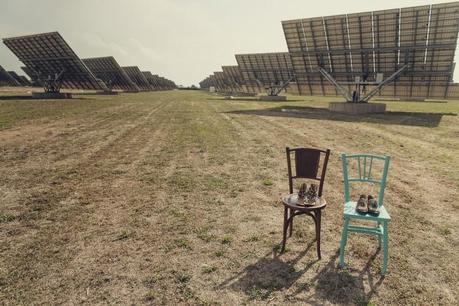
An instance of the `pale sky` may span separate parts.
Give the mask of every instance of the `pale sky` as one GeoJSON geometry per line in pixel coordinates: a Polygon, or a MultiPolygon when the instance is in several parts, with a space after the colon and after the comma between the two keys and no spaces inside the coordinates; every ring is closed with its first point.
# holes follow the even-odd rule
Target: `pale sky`
{"type": "MultiPolygon", "coordinates": [[[[313,1],[303,0],[97,0],[0,0],[0,38],[54,31],[59,31],[80,58],[106,56],[113,55],[122,66],[138,65],[140,69],[164,76],[174,81],[179,85],[196,84],[214,71],[221,70],[222,65],[236,65],[234,54],[241,53],[273,52],[288,51],[281,24],[284,20],[397,8],[401,7],[442,3],[447,1],[423,0],[387,0],[383,1],[357,0],[313,1]]],[[[22,73],[21,64],[3,43],[0,43],[0,64],[7,70],[15,70],[22,73]]]]}

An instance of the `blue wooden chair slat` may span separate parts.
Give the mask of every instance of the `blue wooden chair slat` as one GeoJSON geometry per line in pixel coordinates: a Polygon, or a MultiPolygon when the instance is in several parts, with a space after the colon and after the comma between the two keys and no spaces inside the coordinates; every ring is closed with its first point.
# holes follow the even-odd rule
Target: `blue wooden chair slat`
{"type": "Polygon", "coordinates": [[[378,236],[379,245],[383,252],[383,266],[381,272],[384,275],[387,271],[389,254],[388,245],[388,225],[391,220],[390,216],[384,205],[384,196],[390,161],[390,157],[367,154],[358,154],[350,155],[342,154],[343,175],[344,183],[344,193],[345,201],[343,215],[344,221],[340,246],[340,265],[344,267],[344,255],[349,233],[351,232],[378,236]],[[378,203],[380,212],[378,216],[358,213],[356,209],[357,202],[350,200],[350,184],[355,182],[379,184],[378,203]],[[373,165],[373,160],[379,160],[384,162],[383,166],[381,179],[376,179],[372,177],[373,165]],[[358,171],[358,178],[349,178],[349,161],[356,159],[358,171]],[[362,220],[376,222],[374,227],[349,224],[354,220],[362,220]]]}

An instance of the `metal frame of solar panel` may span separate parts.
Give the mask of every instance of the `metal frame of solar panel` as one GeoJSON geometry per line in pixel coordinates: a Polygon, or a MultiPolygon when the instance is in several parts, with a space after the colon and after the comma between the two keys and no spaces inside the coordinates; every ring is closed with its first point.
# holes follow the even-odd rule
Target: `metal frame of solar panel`
{"type": "Polygon", "coordinates": [[[139,87],[141,91],[149,91],[153,89],[148,81],[137,66],[125,66],[127,67],[122,67],[122,68],[127,74],[132,81],[139,87]]]}
{"type": "Polygon", "coordinates": [[[18,82],[20,86],[28,86],[30,85],[27,79],[24,81],[25,80],[14,71],[7,71],[9,75],[10,75],[18,82]]]}
{"type": "Polygon", "coordinates": [[[0,67],[0,86],[20,86],[20,83],[12,76],[1,66],[0,67]]]}
{"type": "Polygon", "coordinates": [[[247,91],[256,93],[264,92],[266,88],[274,85],[277,86],[281,86],[285,83],[290,82],[294,79],[294,72],[290,56],[290,54],[286,52],[276,52],[272,53],[237,54],[235,54],[237,63],[240,68],[247,91]]]}
{"type": "Polygon", "coordinates": [[[121,67],[117,62],[113,56],[104,57],[90,58],[82,59],[85,65],[93,72],[95,76],[103,81],[109,89],[121,90],[126,91],[133,92],[137,92],[141,90],[129,77],[125,71],[121,67]]]}
{"type": "Polygon", "coordinates": [[[59,92],[61,88],[96,90],[109,90],[102,81],[97,79],[70,47],[58,32],[52,32],[46,33],[3,39],[4,44],[29,68],[36,72],[41,80],[45,82],[45,90],[48,92],[59,92]]]}
{"type": "Polygon", "coordinates": [[[235,65],[231,66],[222,66],[222,69],[224,77],[229,83],[229,87],[233,93],[241,93],[245,91],[243,84],[243,79],[242,74],[240,69],[238,65],[235,65]]]}
{"type": "Polygon", "coordinates": [[[303,95],[338,95],[337,89],[328,83],[318,71],[318,67],[322,65],[335,80],[352,90],[356,77],[376,83],[379,72],[388,77],[407,63],[408,67],[404,73],[379,93],[383,96],[436,98],[448,98],[448,89],[452,84],[453,64],[459,28],[459,2],[441,4],[343,15],[283,21],[282,23],[293,66],[299,85],[299,93],[303,95]]]}

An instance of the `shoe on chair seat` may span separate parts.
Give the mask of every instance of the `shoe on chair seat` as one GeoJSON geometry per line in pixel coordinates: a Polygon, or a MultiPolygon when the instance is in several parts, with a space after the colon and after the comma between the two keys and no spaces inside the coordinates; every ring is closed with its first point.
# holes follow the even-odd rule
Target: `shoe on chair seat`
{"type": "Polygon", "coordinates": [[[367,198],[365,195],[361,195],[357,203],[356,207],[356,211],[360,213],[364,213],[364,214],[368,213],[369,209],[368,208],[368,203],[367,198]]]}

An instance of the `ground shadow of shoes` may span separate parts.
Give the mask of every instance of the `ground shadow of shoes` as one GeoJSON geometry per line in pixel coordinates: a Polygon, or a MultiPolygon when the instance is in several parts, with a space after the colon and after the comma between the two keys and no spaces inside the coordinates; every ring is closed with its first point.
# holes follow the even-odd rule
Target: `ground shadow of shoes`
{"type": "Polygon", "coordinates": [[[350,267],[343,269],[338,266],[339,250],[332,256],[328,262],[310,281],[309,287],[315,287],[314,294],[304,299],[298,298],[302,290],[300,289],[289,295],[288,298],[296,298],[305,303],[312,304],[317,303],[317,301],[327,301],[334,304],[368,304],[384,280],[384,276],[378,275],[376,280],[371,273],[370,268],[380,250],[378,249],[369,259],[361,272],[350,267]],[[370,290],[367,293],[364,284],[366,277],[370,290]]]}
{"type": "Polygon", "coordinates": [[[351,122],[363,122],[400,125],[432,127],[437,127],[441,121],[443,116],[458,116],[454,113],[433,113],[411,112],[394,112],[388,111],[382,114],[351,115],[332,112],[325,108],[290,106],[282,106],[268,109],[242,110],[232,111],[227,113],[233,114],[283,117],[312,119],[351,122]]]}
{"type": "Polygon", "coordinates": [[[312,261],[301,270],[296,270],[294,266],[306,255],[315,242],[311,242],[306,249],[297,255],[294,259],[287,261],[282,260],[281,255],[275,250],[260,258],[257,262],[246,267],[236,275],[226,280],[217,287],[220,289],[229,288],[236,291],[242,291],[251,298],[255,299],[266,300],[272,292],[278,291],[284,289],[289,288],[318,261],[316,260],[312,261]]]}

